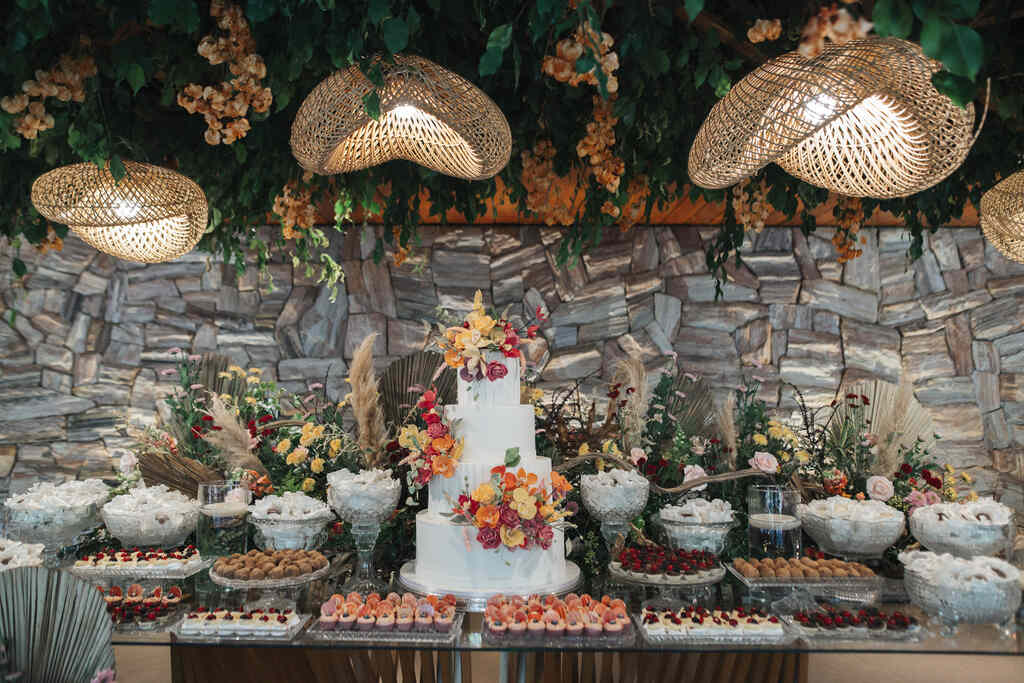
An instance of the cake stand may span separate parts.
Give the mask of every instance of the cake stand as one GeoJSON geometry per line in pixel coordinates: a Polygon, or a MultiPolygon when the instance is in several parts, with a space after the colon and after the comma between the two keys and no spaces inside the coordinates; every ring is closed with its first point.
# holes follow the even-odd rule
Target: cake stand
{"type": "Polygon", "coordinates": [[[399,585],[406,590],[419,595],[440,595],[451,594],[456,598],[458,606],[469,612],[484,612],[487,599],[499,593],[509,595],[552,594],[561,596],[574,590],[581,584],[581,571],[575,563],[567,560],[563,576],[552,582],[542,585],[532,584],[508,584],[498,587],[474,590],[459,586],[440,585],[417,576],[415,560],[403,564],[399,574],[399,585]]]}

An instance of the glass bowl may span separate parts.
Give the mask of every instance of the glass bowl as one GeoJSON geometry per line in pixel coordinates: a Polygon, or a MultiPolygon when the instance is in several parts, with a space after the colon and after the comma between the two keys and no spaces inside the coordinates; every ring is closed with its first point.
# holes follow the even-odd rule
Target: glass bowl
{"type": "Polygon", "coordinates": [[[326,525],[335,518],[330,512],[310,518],[302,519],[283,519],[279,517],[264,517],[250,516],[250,522],[257,528],[253,540],[261,550],[314,550],[320,547],[326,539],[326,525]]]}
{"type": "Polygon", "coordinates": [[[73,545],[79,537],[99,526],[99,509],[96,503],[53,508],[44,510],[7,507],[7,521],[6,532],[9,537],[27,543],[43,543],[50,551],[73,545]]]}
{"type": "Polygon", "coordinates": [[[736,526],[735,520],[723,522],[686,522],[666,519],[659,513],[659,522],[664,530],[670,546],[677,550],[704,550],[720,555],[724,548],[729,531],[736,526]]]}
{"type": "Polygon", "coordinates": [[[190,535],[195,531],[199,514],[197,505],[187,512],[177,509],[172,512],[158,509],[144,511],[114,510],[108,505],[102,509],[103,520],[109,532],[114,536],[126,547],[156,547],[168,549],[182,546],[190,535]]]}
{"type": "Polygon", "coordinates": [[[800,519],[804,529],[825,553],[851,559],[870,559],[879,557],[903,535],[906,525],[903,515],[889,519],[865,520],[853,520],[835,517],[826,517],[813,513],[805,505],[797,506],[797,515],[800,519]]]}
{"type": "Polygon", "coordinates": [[[907,569],[904,574],[904,584],[911,602],[952,629],[959,623],[978,624],[996,624],[1005,626],[1011,622],[1020,606],[1022,593],[1016,580],[981,582],[975,582],[959,585],[954,591],[947,586],[936,585],[917,572],[907,569]]]}
{"type": "Polygon", "coordinates": [[[1013,514],[1006,524],[985,524],[957,519],[949,519],[938,522],[924,519],[915,515],[911,515],[910,528],[912,535],[926,548],[936,553],[947,553],[960,557],[969,558],[973,556],[989,556],[1008,551],[1012,546],[1016,528],[1013,514]]]}
{"type": "Polygon", "coordinates": [[[633,519],[643,511],[649,495],[650,482],[646,479],[636,485],[605,486],[597,484],[597,475],[581,475],[581,497],[587,509],[594,517],[603,522],[627,522],[633,519]]]}
{"type": "Polygon", "coordinates": [[[388,518],[398,505],[401,489],[400,483],[393,479],[373,487],[359,486],[354,487],[342,486],[328,486],[328,502],[342,520],[354,525],[369,525],[380,524],[388,518]]]}

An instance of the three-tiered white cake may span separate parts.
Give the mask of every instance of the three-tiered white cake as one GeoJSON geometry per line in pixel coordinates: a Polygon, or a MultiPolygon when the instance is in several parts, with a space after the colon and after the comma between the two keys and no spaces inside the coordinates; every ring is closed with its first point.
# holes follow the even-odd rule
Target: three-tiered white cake
{"type": "Polygon", "coordinates": [[[579,576],[579,568],[565,559],[564,530],[554,529],[554,541],[547,550],[537,546],[527,549],[486,549],[476,542],[476,527],[453,523],[444,513],[450,512],[459,495],[469,492],[490,479],[492,468],[504,464],[507,448],[519,448],[520,463],[516,466],[536,475],[550,489],[551,461],[536,455],[534,411],[532,405],[520,405],[520,358],[503,358],[496,352],[491,360],[499,358],[509,371],[505,377],[492,381],[485,378],[471,382],[458,378],[458,405],[446,408],[446,417],[456,439],[464,439],[464,450],[453,477],[435,476],[429,481],[429,507],[418,514],[416,522],[416,560],[402,568],[402,580],[408,587],[433,592],[451,592],[458,597],[487,596],[495,593],[524,594],[569,589],[579,576]]]}

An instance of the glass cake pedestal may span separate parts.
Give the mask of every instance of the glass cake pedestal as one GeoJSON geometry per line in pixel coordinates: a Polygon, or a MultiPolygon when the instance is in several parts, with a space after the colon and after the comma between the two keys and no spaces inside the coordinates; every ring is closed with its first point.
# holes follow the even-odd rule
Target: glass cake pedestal
{"type": "Polygon", "coordinates": [[[441,585],[416,574],[416,562],[414,560],[404,564],[400,570],[398,582],[403,589],[421,595],[438,595],[451,594],[456,598],[458,606],[468,612],[483,612],[487,599],[499,593],[510,595],[550,594],[563,595],[577,589],[582,583],[581,572],[576,563],[566,560],[563,576],[554,581],[541,585],[512,585],[479,589],[470,589],[463,587],[447,585],[441,585]]]}

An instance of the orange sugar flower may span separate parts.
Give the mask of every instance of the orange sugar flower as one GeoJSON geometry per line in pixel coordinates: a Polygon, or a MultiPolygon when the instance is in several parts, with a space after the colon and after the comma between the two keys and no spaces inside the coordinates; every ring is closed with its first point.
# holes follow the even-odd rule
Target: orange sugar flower
{"type": "Polygon", "coordinates": [[[539,511],[542,517],[546,519],[551,517],[554,513],[554,509],[553,506],[547,504],[541,505],[541,506],[539,511]]]}
{"type": "Polygon", "coordinates": [[[454,461],[450,458],[440,454],[435,456],[432,461],[432,469],[433,473],[445,476],[446,478],[450,478],[454,475],[455,465],[454,461]]]}
{"type": "Polygon", "coordinates": [[[498,506],[493,505],[482,505],[477,511],[475,521],[477,527],[497,527],[500,514],[498,506]]]}
{"type": "Polygon", "coordinates": [[[566,478],[556,471],[551,471],[551,482],[553,489],[562,493],[566,493],[573,488],[570,482],[566,478]]]}
{"type": "Polygon", "coordinates": [[[451,449],[454,444],[454,440],[450,433],[442,437],[439,437],[432,440],[432,445],[434,449],[440,452],[446,452],[451,449]]]}
{"type": "Polygon", "coordinates": [[[464,364],[465,360],[457,350],[453,349],[447,349],[444,354],[444,359],[447,365],[454,368],[460,368],[464,364]]]}
{"type": "Polygon", "coordinates": [[[502,484],[503,488],[510,490],[517,488],[518,481],[516,476],[513,473],[505,471],[502,476],[502,484]]]}

